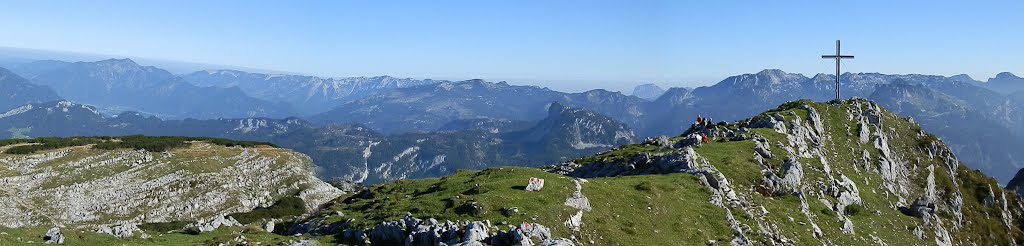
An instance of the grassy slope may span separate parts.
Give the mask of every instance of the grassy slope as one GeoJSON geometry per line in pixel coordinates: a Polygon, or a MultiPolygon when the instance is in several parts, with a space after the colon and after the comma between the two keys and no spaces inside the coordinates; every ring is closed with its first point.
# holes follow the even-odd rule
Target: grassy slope
{"type": "MultiPolygon", "coordinates": [[[[502,167],[475,172],[461,171],[445,178],[399,181],[370,188],[374,198],[367,199],[353,198],[347,204],[340,199],[325,209],[329,211],[342,211],[346,216],[328,218],[327,223],[354,217],[355,227],[370,228],[381,221],[397,220],[410,211],[417,218],[435,218],[442,221],[488,220],[499,229],[508,230],[503,224],[538,223],[552,229],[553,236],[567,238],[573,235],[586,241],[592,240],[612,244],[655,244],[669,240],[680,242],[689,240],[700,245],[708,240],[731,239],[731,234],[722,211],[707,202],[710,195],[693,175],[677,174],[592,179],[584,185],[583,192],[591,201],[593,212],[584,213],[583,230],[574,234],[564,223],[576,210],[563,204],[566,198],[576,190],[570,178],[532,168],[502,167]],[[475,216],[459,212],[458,207],[471,199],[485,209],[475,216]],[[545,178],[545,188],[537,192],[524,191],[524,187],[530,177],[545,178]],[[518,207],[520,213],[506,216],[501,213],[502,208],[518,207]],[[477,183],[481,185],[479,191],[472,191],[477,183]],[[701,241],[692,241],[693,238],[705,238],[701,241]]],[[[327,242],[336,242],[330,237],[327,242]]]]}

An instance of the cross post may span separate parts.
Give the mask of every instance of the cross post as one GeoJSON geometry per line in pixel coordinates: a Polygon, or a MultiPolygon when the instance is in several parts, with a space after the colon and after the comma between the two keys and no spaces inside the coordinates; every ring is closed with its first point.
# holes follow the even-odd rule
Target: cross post
{"type": "Polygon", "coordinates": [[[840,92],[840,74],[841,76],[840,69],[841,59],[852,59],[855,57],[851,55],[841,55],[840,50],[840,40],[836,40],[836,55],[822,55],[822,59],[835,59],[836,65],[836,99],[841,99],[840,92]]]}

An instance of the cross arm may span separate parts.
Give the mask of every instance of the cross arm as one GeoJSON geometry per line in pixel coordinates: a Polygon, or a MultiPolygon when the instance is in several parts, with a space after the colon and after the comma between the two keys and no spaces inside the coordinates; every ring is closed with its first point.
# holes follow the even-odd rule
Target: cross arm
{"type": "Polygon", "coordinates": [[[835,58],[844,59],[853,59],[854,57],[855,56],[847,55],[842,55],[838,56],[834,55],[822,55],[822,58],[825,59],[837,59],[835,58]]]}

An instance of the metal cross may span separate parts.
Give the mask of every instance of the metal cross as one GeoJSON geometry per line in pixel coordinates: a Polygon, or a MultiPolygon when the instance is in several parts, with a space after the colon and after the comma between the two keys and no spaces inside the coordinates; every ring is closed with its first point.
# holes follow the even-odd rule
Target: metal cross
{"type": "Polygon", "coordinates": [[[855,57],[851,55],[841,55],[840,50],[840,40],[836,40],[836,55],[823,55],[822,58],[825,59],[835,59],[836,63],[836,99],[841,99],[840,92],[840,63],[841,59],[852,59],[855,57]]]}

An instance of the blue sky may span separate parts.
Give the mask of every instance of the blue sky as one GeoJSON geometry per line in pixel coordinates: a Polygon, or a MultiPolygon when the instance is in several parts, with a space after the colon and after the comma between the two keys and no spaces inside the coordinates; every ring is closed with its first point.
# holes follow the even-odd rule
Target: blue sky
{"type": "Polygon", "coordinates": [[[142,57],[248,67],[326,76],[364,76],[387,75],[418,78],[507,80],[519,84],[532,84],[573,91],[594,88],[626,90],[636,84],[651,82],[666,86],[694,86],[711,84],[727,76],[775,68],[806,74],[831,73],[833,64],[819,56],[834,52],[834,39],[842,39],[845,52],[858,57],[845,62],[846,71],[953,75],[964,72],[982,81],[1004,70],[1024,75],[1024,48],[1024,1],[570,1],[559,1],[5,1],[0,20],[0,46],[107,54],[116,57],[142,57]]]}

